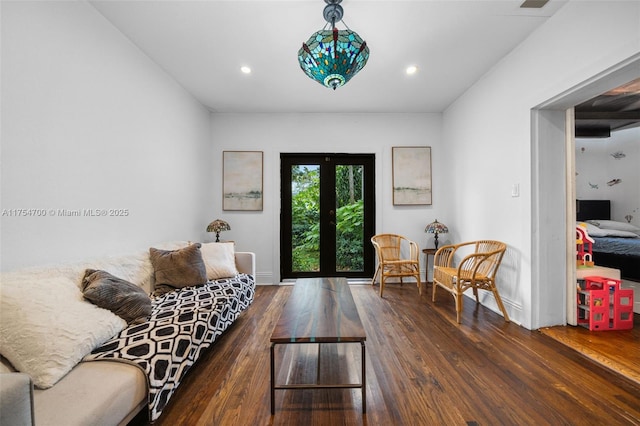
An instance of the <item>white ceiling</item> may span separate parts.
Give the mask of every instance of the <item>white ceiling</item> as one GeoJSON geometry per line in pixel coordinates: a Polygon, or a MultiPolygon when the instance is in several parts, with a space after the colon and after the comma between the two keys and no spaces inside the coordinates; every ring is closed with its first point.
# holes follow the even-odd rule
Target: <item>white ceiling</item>
{"type": "Polygon", "coordinates": [[[333,91],[309,79],[298,66],[297,53],[303,42],[325,25],[322,13],[325,4],[324,0],[253,1],[193,0],[108,1],[89,2],[135,44],[209,109],[215,112],[441,112],[504,56],[520,43],[562,6],[567,0],[551,0],[543,9],[521,9],[522,0],[438,0],[388,1],[343,0],[344,22],[365,40],[370,49],[370,58],[363,70],[344,86],[333,91]],[[405,75],[405,67],[415,64],[420,70],[413,76],[405,75]],[[239,72],[244,64],[254,71],[248,76],[239,72]]]}

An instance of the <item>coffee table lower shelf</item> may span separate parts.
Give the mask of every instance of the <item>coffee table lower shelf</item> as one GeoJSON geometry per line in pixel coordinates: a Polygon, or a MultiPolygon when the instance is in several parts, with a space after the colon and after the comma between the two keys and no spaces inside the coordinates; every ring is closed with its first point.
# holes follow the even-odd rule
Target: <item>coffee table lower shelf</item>
{"type": "MultiPolygon", "coordinates": [[[[362,378],[361,383],[335,384],[318,384],[320,376],[320,355],[321,351],[320,347],[322,343],[304,342],[274,343],[271,344],[270,353],[271,391],[271,415],[275,414],[275,390],[295,390],[318,389],[361,389],[362,393],[362,412],[366,414],[366,349],[365,342],[361,340],[361,376],[362,378]],[[275,346],[279,344],[310,344],[308,343],[318,344],[318,355],[316,379],[316,384],[277,384],[275,379],[276,375],[275,362],[275,346]]],[[[357,342],[322,342],[325,343],[359,343],[357,342]]]]}

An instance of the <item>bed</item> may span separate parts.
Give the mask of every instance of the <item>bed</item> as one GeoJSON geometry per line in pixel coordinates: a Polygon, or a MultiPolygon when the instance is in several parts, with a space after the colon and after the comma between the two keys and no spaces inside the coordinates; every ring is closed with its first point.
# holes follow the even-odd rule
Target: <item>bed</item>
{"type": "Polygon", "coordinates": [[[640,227],[624,222],[612,221],[610,211],[611,205],[610,200],[576,200],[576,221],[587,223],[587,231],[594,240],[593,249],[593,259],[597,265],[620,269],[622,279],[640,281],[640,227]]]}

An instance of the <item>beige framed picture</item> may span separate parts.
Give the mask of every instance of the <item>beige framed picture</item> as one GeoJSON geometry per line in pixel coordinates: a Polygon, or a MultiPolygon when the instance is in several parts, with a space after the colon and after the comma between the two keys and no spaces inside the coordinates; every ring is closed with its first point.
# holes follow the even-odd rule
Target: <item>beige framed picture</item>
{"type": "Polygon", "coordinates": [[[259,211],[263,210],[263,151],[223,151],[223,210],[250,211],[259,211]]]}
{"type": "Polygon", "coordinates": [[[392,176],[393,198],[393,205],[432,205],[432,198],[431,147],[425,146],[420,147],[416,146],[409,147],[392,147],[392,176]]]}

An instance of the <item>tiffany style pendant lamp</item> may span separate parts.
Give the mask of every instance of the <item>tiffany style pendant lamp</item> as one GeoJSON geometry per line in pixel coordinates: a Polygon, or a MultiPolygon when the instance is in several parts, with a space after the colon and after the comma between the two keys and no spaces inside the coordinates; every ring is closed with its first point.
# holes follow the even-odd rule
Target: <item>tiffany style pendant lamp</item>
{"type": "Polygon", "coordinates": [[[344,10],[340,4],[342,0],[325,0],[326,5],[324,9],[323,15],[327,23],[323,29],[314,33],[302,46],[298,52],[298,58],[301,69],[312,79],[325,86],[334,89],[344,85],[364,67],[369,57],[369,49],[365,41],[355,32],[350,30],[342,20],[344,10]],[[342,22],[345,26],[346,30],[339,30],[335,27],[337,22],[342,22]]]}

